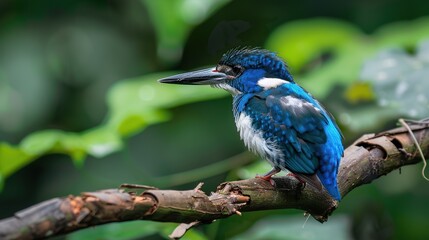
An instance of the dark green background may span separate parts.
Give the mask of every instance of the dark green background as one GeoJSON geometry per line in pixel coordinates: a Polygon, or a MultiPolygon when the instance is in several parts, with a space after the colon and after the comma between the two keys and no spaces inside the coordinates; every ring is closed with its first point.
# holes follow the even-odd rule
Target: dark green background
{"type": "MultiPolygon", "coordinates": [[[[98,125],[104,120],[107,113],[105,99],[107,91],[115,82],[152,73],[170,70],[183,71],[215,64],[223,52],[236,46],[264,46],[268,37],[277,27],[295,20],[325,17],[346,21],[369,35],[386,24],[404,20],[412,20],[429,15],[429,1],[369,1],[319,1],[315,0],[295,1],[233,1],[226,3],[205,20],[192,28],[183,46],[183,54],[179,59],[164,58],[157,53],[159,40],[147,7],[140,1],[109,0],[105,1],[63,0],[16,1],[2,0],[0,6],[0,81],[4,81],[4,74],[15,73],[7,76],[11,81],[7,83],[21,90],[25,97],[11,103],[16,105],[34,98],[26,113],[10,117],[0,130],[0,140],[15,144],[32,132],[45,129],[56,129],[79,132],[98,125]]],[[[125,182],[159,185],[166,188],[185,189],[193,188],[197,181],[205,181],[204,191],[212,191],[219,182],[238,178],[235,171],[230,171],[176,186],[163,176],[190,170],[214,163],[245,151],[236,131],[232,116],[230,96],[209,101],[204,101],[172,108],[170,121],[150,126],[143,131],[127,139],[122,150],[100,159],[88,157],[82,167],[76,167],[67,155],[55,154],[46,155],[26,166],[7,179],[0,195],[0,218],[7,217],[24,208],[50,198],[100,189],[116,187],[125,182]]],[[[370,185],[355,190],[344,199],[333,217],[344,217],[349,224],[344,227],[328,227],[333,230],[321,238],[340,239],[336,231],[346,232],[351,239],[428,239],[428,184],[420,176],[420,166],[404,167],[401,174],[394,172],[370,185]]],[[[295,219],[303,212],[291,210],[245,213],[243,217],[232,217],[198,229],[198,234],[217,239],[229,238],[241,233],[250,234],[248,228],[257,220],[266,219],[265,229],[272,225],[273,236],[284,225],[298,222],[296,229],[300,232],[304,218],[295,219]],[[276,224],[272,216],[280,217],[280,228],[276,224]]],[[[341,100],[339,92],[344,90],[344,86],[335,86],[329,98],[319,99],[337,114],[341,111],[335,108],[341,100]]],[[[353,131],[344,126],[346,146],[364,131],[353,131]]],[[[393,127],[395,119],[386,123],[365,131],[375,131],[393,127]]],[[[313,224],[309,224],[301,231],[311,233],[313,224]]],[[[147,239],[158,239],[159,233],[150,233],[147,239]]],[[[284,239],[302,239],[289,235],[283,235],[284,239]]],[[[0,104],[12,104],[0,100],[0,104]]],[[[96,233],[95,237],[106,238],[96,233]]]]}

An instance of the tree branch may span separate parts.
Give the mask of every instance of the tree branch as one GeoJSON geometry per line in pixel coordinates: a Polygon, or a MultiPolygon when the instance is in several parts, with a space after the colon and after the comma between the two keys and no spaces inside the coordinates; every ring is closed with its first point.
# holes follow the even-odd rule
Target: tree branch
{"type": "MultiPolygon", "coordinates": [[[[201,183],[195,189],[186,191],[162,190],[147,186],[124,185],[125,189],[111,189],[94,192],[83,193],[79,196],[73,196],[51,199],[18,212],[12,217],[0,220],[0,239],[38,239],[70,232],[92,226],[113,222],[136,220],[146,220],[183,223],[172,233],[171,238],[179,238],[192,226],[237,214],[241,215],[241,212],[291,208],[304,210],[321,222],[327,221],[328,217],[338,206],[338,202],[331,198],[327,192],[321,192],[309,185],[303,186],[293,177],[274,177],[275,187],[266,181],[257,178],[223,183],[218,186],[216,191],[208,195],[200,190],[201,183]]],[[[340,191],[343,197],[355,188],[371,182],[375,179],[403,166],[418,163],[421,159],[413,140],[405,128],[398,128],[377,134],[368,134],[363,136],[346,149],[339,169],[338,180],[340,191]]],[[[425,155],[429,153],[429,121],[411,122],[410,127],[425,155]]]]}

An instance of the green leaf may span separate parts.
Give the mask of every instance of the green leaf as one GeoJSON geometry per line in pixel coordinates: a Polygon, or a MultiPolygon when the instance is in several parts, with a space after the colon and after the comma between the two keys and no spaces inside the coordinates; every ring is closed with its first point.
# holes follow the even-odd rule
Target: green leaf
{"type": "Polygon", "coordinates": [[[348,129],[354,132],[361,132],[365,130],[372,129],[378,129],[383,128],[385,123],[390,120],[398,117],[398,112],[395,108],[386,107],[382,108],[374,103],[373,104],[354,107],[352,109],[349,105],[339,116],[339,119],[342,123],[347,125],[348,129]]]}
{"type": "Polygon", "coordinates": [[[219,91],[218,89],[206,88],[195,88],[195,86],[190,86],[166,84],[160,84],[157,80],[164,77],[178,73],[176,72],[166,72],[147,75],[142,77],[123,81],[115,85],[109,92],[108,101],[109,107],[113,115],[123,112],[140,112],[147,109],[169,108],[196,101],[215,98],[225,96],[228,94],[223,91],[219,91]]]}
{"type": "Polygon", "coordinates": [[[147,75],[142,77],[123,81],[113,86],[108,95],[108,104],[110,111],[109,118],[107,124],[117,130],[120,134],[125,136],[136,133],[147,125],[156,123],[168,120],[169,114],[164,110],[166,109],[193,102],[227,96],[226,92],[210,88],[195,88],[195,86],[183,86],[163,84],[158,83],[157,79],[175,74],[173,71],[168,73],[147,75]]]}
{"type": "Polygon", "coordinates": [[[429,114],[429,95],[426,90],[429,86],[429,63],[428,59],[429,45],[429,40],[421,42],[417,47],[415,54],[409,54],[403,48],[397,47],[384,49],[378,53],[373,57],[366,60],[363,65],[360,76],[361,81],[356,82],[350,87],[346,91],[347,100],[351,103],[357,100],[352,97],[352,95],[358,95],[361,101],[363,96],[368,96],[376,101],[369,101],[364,105],[355,104],[352,106],[344,104],[338,119],[351,130],[355,132],[383,128],[382,124],[399,117],[415,118],[416,119],[427,117],[429,114]]]}
{"type": "Polygon", "coordinates": [[[65,132],[58,130],[45,130],[43,131],[36,132],[26,137],[20,144],[20,148],[26,153],[34,158],[44,154],[51,153],[60,153],[69,154],[75,162],[80,162],[84,159],[85,155],[85,145],[81,140],[79,135],[75,133],[65,132]]]}
{"type": "Polygon", "coordinates": [[[374,35],[377,41],[376,43],[379,47],[384,48],[394,46],[400,46],[410,48],[415,48],[416,44],[423,40],[429,38],[429,17],[426,17],[411,21],[396,22],[386,25],[379,29],[374,35]]]}
{"type": "Polygon", "coordinates": [[[428,59],[429,49],[429,39],[419,44],[414,55],[409,54],[404,50],[400,48],[387,49],[378,53],[375,57],[366,61],[362,69],[361,78],[372,85],[376,94],[379,108],[392,108],[397,112],[397,116],[400,115],[413,118],[423,118],[429,116],[429,94],[427,90],[429,87],[429,63],[428,59]]]}
{"type": "Polygon", "coordinates": [[[96,128],[91,129],[82,134],[82,142],[84,143],[87,153],[91,154],[92,156],[100,158],[112,153],[122,148],[122,140],[120,136],[112,129],[106,126],[101,126],[96,128]]]}
{"type": "Polygon", "coordinates": [[[265,45],[269,49],[276,52],[285,59],[293,72],[298,72],[311,60],[328,50],[337,49],[343,44],[347,43],[357,38],[361,38],[362,34],[357,28],[352,25],[342,21],[329,19],[310,19],[308,20],[302,20],[286,23],[275,30],[269,37],[265,45]]]}
{"type": "Polygon", "coordinates": [[[6,143],[0,143],[0,186],[6,178],[13,173],[33,160],[35,158],[31,158],[27,153],[20,149],[16,147],[10,145],[6,143]]]}

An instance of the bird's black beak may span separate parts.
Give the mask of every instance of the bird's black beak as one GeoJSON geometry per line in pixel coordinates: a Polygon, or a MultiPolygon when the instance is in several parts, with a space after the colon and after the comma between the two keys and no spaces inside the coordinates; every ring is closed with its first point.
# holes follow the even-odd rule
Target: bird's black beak
{"type": "Polygon", "coordinates": [[[221,72],[219,72],[214,68],[205,69],[191,72],[184,73],[168,77],[160,79],[159,82],[164,83],[174,84],[195,85],[206,85],[217,84],[222,82],[231,78],[231,77],[221,72]]]}

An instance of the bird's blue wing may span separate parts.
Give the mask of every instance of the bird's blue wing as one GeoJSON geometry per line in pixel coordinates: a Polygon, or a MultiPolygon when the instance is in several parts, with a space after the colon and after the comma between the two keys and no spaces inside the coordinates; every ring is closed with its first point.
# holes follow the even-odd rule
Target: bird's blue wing
{"type": "Polygon", "coordinates": [[[268,95],[263,96],[261,95],[250,99],[247,103],[246,112],[253,116],[253,123],[257,129],[261,129],[265,139],[275,144],[276,148],[280,149],[283,154],[279,159],[270,159],[274,164],[287,169],[295,173],[310,174],[314,174],[319,166],[318,148],[327,141],[327,137],[324,128],[328,123],[328,120],[322,109],[303,99],[293,95],[282,96],[268,95]]]}

